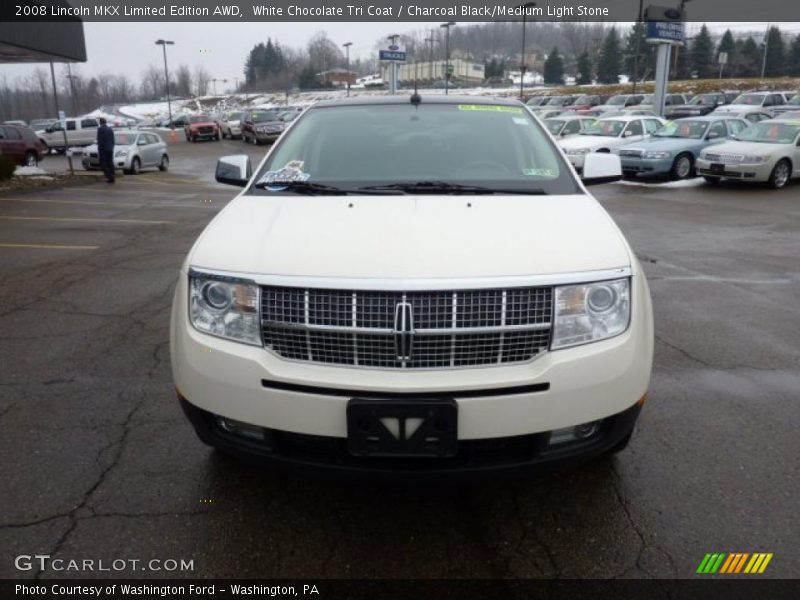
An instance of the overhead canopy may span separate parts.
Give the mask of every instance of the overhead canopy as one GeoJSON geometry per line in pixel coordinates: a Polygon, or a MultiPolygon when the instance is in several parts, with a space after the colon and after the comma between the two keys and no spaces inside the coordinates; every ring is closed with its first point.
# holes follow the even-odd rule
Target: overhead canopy
{"type": "Polygon", "coordinates": [[[86,49],[82,22],[78,20],[65,20],[58,22],[16,22],[0,21],[0,62],[5,63],[36,62],[86,62],[86,49]]]}

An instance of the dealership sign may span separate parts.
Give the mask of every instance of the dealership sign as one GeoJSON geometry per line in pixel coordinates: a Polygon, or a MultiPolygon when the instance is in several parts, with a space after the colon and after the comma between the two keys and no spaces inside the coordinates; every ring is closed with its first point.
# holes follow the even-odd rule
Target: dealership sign
{"type": "Polygon", "coordinates": [[[646,38],[647,43],[664,43],[676,45],[683,45],[685,37],[685,30],[683,22],[677,22],[647,21],[646,38]]]}
{"type": "Polygon", "coordinates": [[[405,49],[393,44],[388,47],[389,48],[379,50],[379,61],[392,61],[405,62],[407,57],[405,49]]]}

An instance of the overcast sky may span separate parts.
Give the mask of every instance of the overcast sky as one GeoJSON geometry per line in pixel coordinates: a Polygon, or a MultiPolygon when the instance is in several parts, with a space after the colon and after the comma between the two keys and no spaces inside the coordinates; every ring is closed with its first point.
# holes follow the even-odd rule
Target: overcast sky
{"type": "MultiPolygon", "coordinates": [[[[163,38],[175,41],[175,45],[168,48],[169,64],[175,66],[184,63],[191,67],[203,63],[213,78],[230,79],[242,76],[242,69],[247,54],[256,43],[271,38],[286,46],[303,47],[312,35],[323,29],[336,44],[352,42],[351,58],[373,56],[375,41],[392,33],[404,33],[438,26],[439,23],[392,22],[359,23],[313,22],[220,24],[216,23],[176,23],[162,22],[140,23],[110,23],[88,22],[84,24],[88,61],[77,67],[85,75],[96,75],[103,72],[127,74],[137,85],[141,74],[148,64],[162,65],[161,48],[153,43],[156,39],[163,38]]],[[[0,64],[0,76],[5,75],[10,79],[27,74],[38,65],[14,65],[0,64]]],[[[713,29],[722,30],[729,25],[732,29],[762,31],[767,23],[710,24],[713,29]]],[[[781,28],[795,29],[798,24],[780,23],[781,28]]]]}

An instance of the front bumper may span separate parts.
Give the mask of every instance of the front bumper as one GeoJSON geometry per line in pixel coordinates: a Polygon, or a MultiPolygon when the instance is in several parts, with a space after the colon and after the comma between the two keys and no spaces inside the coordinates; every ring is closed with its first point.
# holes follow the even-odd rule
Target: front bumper
{"type": "MultiPolygon", "coordinates": [[[[84,169],[100,169],[100,162],[99,157],[94,153],[88,155],[84,155],[81,162],[84,169]]],[[[120,157],[114,157],[113,162],[115,170],[125,170],[130,168],[131,160],[131,155],[120,157]]]]}
{"type": "Polygon", "coordinates": [[[744,181],[760,182],[764,182],[768,180],[774,167],[774,160],[763,164],[724,164],[724,171],[720,172],[712,169],[712,162],[704,159],[698,158],[695,164],[696,170],[699,175],[744,181]]]}
{"type": "Polygon", "coordinates": [[[257,140],[262,143],[272,143],[278,139],[283,132],[269,132],[255,131],[254,134],[257,140]]]}
{"type": "Polygon", "coordinates": [[[647,176],[662,175],[670,172],[673,162],[673,158],[655,159],[649,159],[633,157],[620,157],[623,174],[634,174],[638,176],[647,176]]]}

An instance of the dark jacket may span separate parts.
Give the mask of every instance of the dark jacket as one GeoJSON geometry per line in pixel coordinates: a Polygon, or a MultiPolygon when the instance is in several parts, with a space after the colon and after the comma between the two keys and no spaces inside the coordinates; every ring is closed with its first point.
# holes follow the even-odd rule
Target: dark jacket
{"type": "Polygon", "coordinates": [[[112,151],[114,147],[114,134],[112,129],[107,125],[101,125],[97,131],[97,139],[98,151],[102,152],[105,151],[112,151]]]}

